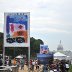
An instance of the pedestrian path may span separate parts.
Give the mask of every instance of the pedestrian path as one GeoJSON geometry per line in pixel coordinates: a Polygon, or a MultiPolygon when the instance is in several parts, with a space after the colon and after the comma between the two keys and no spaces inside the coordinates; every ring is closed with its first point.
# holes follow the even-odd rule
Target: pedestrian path
{"type": "MultiPolygon", "coordinates": [[[[24,65],[24,71],[22,68],[22,71],[19,67],[19,72],[28,72],[28,66],[24,65]]],[[[39,71],[34,68],[34,71],[33,72],[41,72],[39,71]]],[[[31,72],[33,71],[29,71],[31,72]]]]}
{"type": "Polygon", "coordinates": [[[24,66],[24,71],[23,69],[21,70],[20,66],[19,68],[19,72],[28,72],[28,68],[25,64],[24,66]]]}

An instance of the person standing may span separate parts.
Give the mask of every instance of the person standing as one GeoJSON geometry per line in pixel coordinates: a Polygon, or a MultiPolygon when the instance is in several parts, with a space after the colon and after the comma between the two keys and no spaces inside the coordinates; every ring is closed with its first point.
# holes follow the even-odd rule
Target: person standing
{"type": "Polygon", "coordinates": [[[30,70],[32,70],[32,58],[30,61],[30,70]]]}
{"type": "MultiPolygon", "coordinates": [[[[0,66],[4,65],[3,64],[1,57],[0,60],[0,66]]],[[[1,67],[0,67],[1,70],[3,68],[1,67]]]]}
{"type": "Polygon", "coordinates": [[[9,66],[13,65],[12,64],[11,59],[9,59],[9,66]]]}
{"type": "Polygon", "coordinates": [[[16,65],[16,59],[14,57],[13,64],[14,65],[16,65]]]}
{"type": "Polygon", "coordinates": [[[32,64],[32,72],[34,72],[35,61],[33,59],[32,64]]]}
{"type": "Polygon", "coordinates": [[[60,69],[59,63],[60,62],[57,62],[56,67],[57,71],[60,72],[60,70],[59,67],[60,69]]]}
{"type": "Polygon", "coordinates": [[[66,72],[68,72],[69,68],[69,64],[66,62],[65,66],[66,68],[66,72]]]}
{"type": "Polygon", "coordinates": [[[6,61],[7,65],[6,63],[7,67],[9,64],[9,60],[7,59],[6,61]]]}
{"type": "Polygon", "coordinates": [[[0,57],[0,66],[2,66],[3,62],[2,64],[2,59],[0,57]]]}
{"type": "Polygon", "coordinates": [[[66,72],[65,67],[65,62],[63,61],[62,60],[60,66],[61,72],[66,72]]]}

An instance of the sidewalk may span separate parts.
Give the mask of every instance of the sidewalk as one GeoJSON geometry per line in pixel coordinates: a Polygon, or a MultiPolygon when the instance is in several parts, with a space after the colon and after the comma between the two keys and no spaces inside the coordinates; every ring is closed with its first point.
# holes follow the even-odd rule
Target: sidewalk
{"type": "Polygon", "coordinates": [[[22,68],[22,71],[19,67],[19,72],[28,72],[28,68],[25,64],[24,67],[24,71],[22,68]]]}
{"type": "MultiPolygon", "coordinates": [[[[24,70],[22,70],[19,68],[19,72],[28,72],[28,67],[26,65],[24,65],[24,70]]],[[[34,72],[38,72],[38,71],[35,70],[35,68],[34,68],[34,72]]],[[[29,71],[32,72],[32,71],[29,71]]],[[[41,72],[39,71],[39,72],[41,72]]]]}

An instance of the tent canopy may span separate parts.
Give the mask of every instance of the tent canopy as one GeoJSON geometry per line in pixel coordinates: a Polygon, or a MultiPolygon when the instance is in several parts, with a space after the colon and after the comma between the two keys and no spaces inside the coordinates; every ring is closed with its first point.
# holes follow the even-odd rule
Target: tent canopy
{"type": "Polygon", "coordinates": [[[66,59],[67,56],[65,54],[58,52],[57,51],[54,55],[54,59],[58,59],[61,60],[66,59]]]}
{"type": "Polygon", "coordinates": [[[20,55],[18,56],[14,57],[16,58],[24,58],[20,55]]]}
{"type": "Polygon", "coordinates": [[[57,52],[53,55],[56,56],[67,56],[65,54],[58,52],[57,52]]]}

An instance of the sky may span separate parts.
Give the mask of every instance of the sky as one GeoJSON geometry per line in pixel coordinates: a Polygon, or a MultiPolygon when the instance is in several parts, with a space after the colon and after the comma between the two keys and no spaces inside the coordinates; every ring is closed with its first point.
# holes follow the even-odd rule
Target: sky
{"type": "Polygon", "coordinates": [[[49,45],[48,46],[51,51],[53,50],[57,50],[57,48],[59,44],[60,40],[61,40],[63,47],[65,51],[67,50],[71,50],[72,52],[72,0],[0,0],[0,32],[3,32],[4,24],[4,12],[30,12],[30,37],[33,37],[37,39],[41,39],[44,43],[45,45],[49,45]]]}

